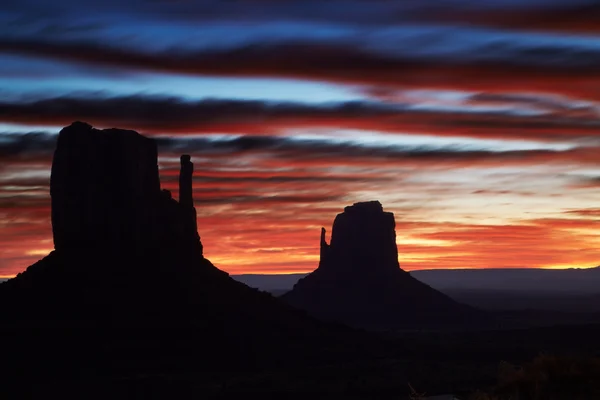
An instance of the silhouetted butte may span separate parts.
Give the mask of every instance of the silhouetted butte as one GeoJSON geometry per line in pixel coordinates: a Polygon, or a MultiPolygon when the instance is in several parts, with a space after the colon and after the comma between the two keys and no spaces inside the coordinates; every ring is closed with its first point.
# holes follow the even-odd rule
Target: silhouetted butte
{"type": "Polygon", "coordinates": [[[281,296],[289,303],[325,320],[332,320],[359,327],[381,330],[405,328],[426,328],[448,326],[457,327],[480,322],[483,313],[467,306],[456,302],[440,292],[419,281],[400,268],[396,241],[394,213],[384,212],[380,201],[359,202],[347,207],[335,219],[332,230],[331,243],[327,244],[325,237],[325,228],[321,230],[321,245],[320,262],[317,269],[297,282],[291,291],[281,296]]]}

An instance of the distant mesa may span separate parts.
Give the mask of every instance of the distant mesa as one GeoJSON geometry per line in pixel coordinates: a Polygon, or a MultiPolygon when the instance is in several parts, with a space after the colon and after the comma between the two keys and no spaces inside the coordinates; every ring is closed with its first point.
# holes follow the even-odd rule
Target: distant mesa
{"type": "Polygon", "coordinates": [[[467,306],[456,302],[440,292],[419,281],[399,267],[394,214],[384,211],[380,201],[358,202],[345,208],[343,213],[338,214],[334,221],[330,244],[326,243],[325,228],[321,230],[320,262],[317,269],[297,282],[291,291],[281,297],[289,303],[323,319],[341,322],[358,327],[376,329],[423,328],[445,326],[458,326],[478,321],[484,314],[467,306]]]}

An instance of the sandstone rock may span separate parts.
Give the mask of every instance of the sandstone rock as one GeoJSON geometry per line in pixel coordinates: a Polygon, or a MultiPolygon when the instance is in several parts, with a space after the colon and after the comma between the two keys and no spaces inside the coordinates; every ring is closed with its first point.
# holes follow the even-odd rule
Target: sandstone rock
{"type": "Polygon", "coordinates": [[[393,213],[385,212],[378,200],[345,207],[344,212],[336,216],[333,226],[330,245],[326,244],[324,227],[321,232],[321,259],[317,269],[297,283],[292,290],[282,297],[289,303],[323,319],[336,321],[363,328],[380,329],[416,328],[440,326],[459,326],[469,322],[476,323],[481,314],[477,311],[455,301],[412,277],[399,266],[393,213]]]}
{"type": "Polygon", "coordinates": [[[328,251],[329,259],[320,267],[334,274],[346,275],[351,274],[360,276],[376,274],[386,275],[397,272],[399,267],[396,240],[394,215],[388,212],[384,212],[381,204],[377,201],[359,203],[345,207],[344,211],[335,218],[332,231],[331,245],[328,251]]]}
{"type": "Polygon", "coordinates": [[[181,160],[179,202],[172,199],[170,192],[160,189],[156,142],[133,131],[114,129],[98,130],[83,122],[76,122],[60,131],[53,160],[51,178],[52,221],[55,250],[70,252],[92,252],[140,254],[162,248],[178,252],[195,253],[197,257],[202,257],[202,245],[197,231],[196,212],[193,202],[192,191],[193,164],[189,155],[182,155],[181,160]]]}
{"type": "Polygon", "coordinates": [[[147,243],[152,229],[152,216],[160,191],[157,161],[157,150],[155,142],[132,131],[112,129],[99,131],[84,123],[76,122],[62,130],[59,135],[53,160],[51,176],[52,223],[55,248],[59,250],[82,249],[101,249],[105,251],[138,248],[139,244],[147,243]]]}

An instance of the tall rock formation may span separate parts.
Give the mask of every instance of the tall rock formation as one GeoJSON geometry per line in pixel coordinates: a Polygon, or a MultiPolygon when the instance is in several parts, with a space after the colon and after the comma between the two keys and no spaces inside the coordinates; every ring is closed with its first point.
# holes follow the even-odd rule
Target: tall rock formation
{"type": "Polygon", "coordinates": [[[54,157],[51,176],[52,222],[55,250],[14,278],[0,284],[0,304],[4,305],[0,322],[0,336],[12,345],[2,353],[3,364],[11,367],[0,375],[23,372],[29,388],[34,379],[62,380],[66,375],[99,372],[102,384],[112,375],[127,376],[178,370],[216,372],[256,368],[337,356],[336,349],[345,352],[343,343],[352,333],[319,321],[269,295],[235,281],[205,258],[197,227],[192,192],[193,165],[188,154],[181,157],[179,202],[172,198],[171,193],[160,189],[156,142],[133,131],[115,129],[99,130],[78,121],[60,132],[54,157]]]}
{"type": "Polygon", "coordinates": [[[189,242],[190,247],[202,255],[202,246],[198,232],[197,221],[197,214],[193,200],[192,179],[194,168],[189,155],[182,155],[180,159],[181,167],[180,166],[179,185],[179,204],[182,214],[184,236],[189,242]]]}
{"type": "Polygon", "coordinates": [[[321,259],[317,269],[297,283],[291,291],[283,295],[283,299],[319,318],[341,322],[354,326],[372,329],[420,328],[446,326],[460,326],[480,319],[481,313],[457,302],[412,277],[399,266],[396,242],[395,222],[393,213],[383,211],[382,205],[377,201],[356,203],[347,207],[334,220],[330,244],[326,243],[324,227],[321,232],[321,259]]]}
{"type": "Polygon", "coordinates": [[[129,248],[144,242],[144,236],[152,219],[151,215],[159,188],[156,145],[153,141],[132,131],[107,130],[99,131],[86,124],[77,122],[61,131],[53,159],[51,178],[52,222],[55,249],[60,250],[104,248],[109,249],[129,248]]]}
{"type": "Polygon", "coordinates": [[[156,142],[133,131],[115,129],[97,130],[82,122],[76,122],[60,131],[52,164],[50,190],[52,205],[52,224],[55,249],[62,252],[73,253],[108,252],[140,255],[152,250],[171,248],[177,244],[177,251],[185,251],[180,245],[185,244],[190,252],[195,252],[197,257],[202,257],[202,248],[197,229],[196,215],[192,195],[192,180],[193,166],[188,155],[182,155],[179,183],[180,202],[173,200],[169,191],[160,189],[156,142]]]}

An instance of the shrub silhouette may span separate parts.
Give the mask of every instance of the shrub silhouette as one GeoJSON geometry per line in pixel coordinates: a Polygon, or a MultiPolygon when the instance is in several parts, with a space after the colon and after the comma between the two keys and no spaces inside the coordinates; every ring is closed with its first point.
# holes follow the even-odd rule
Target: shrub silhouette
{"type": "Polygon", "coordinates": [[[596,357],[572,356],[559,356],[542,354],[522,366],[518,366],[503,362],[499,365],[498,376],[498,382],[495,388],[489,393],[479,392],[473,394],[469,400],[586,400],[600,398],[600,358],[596,357]]]}

